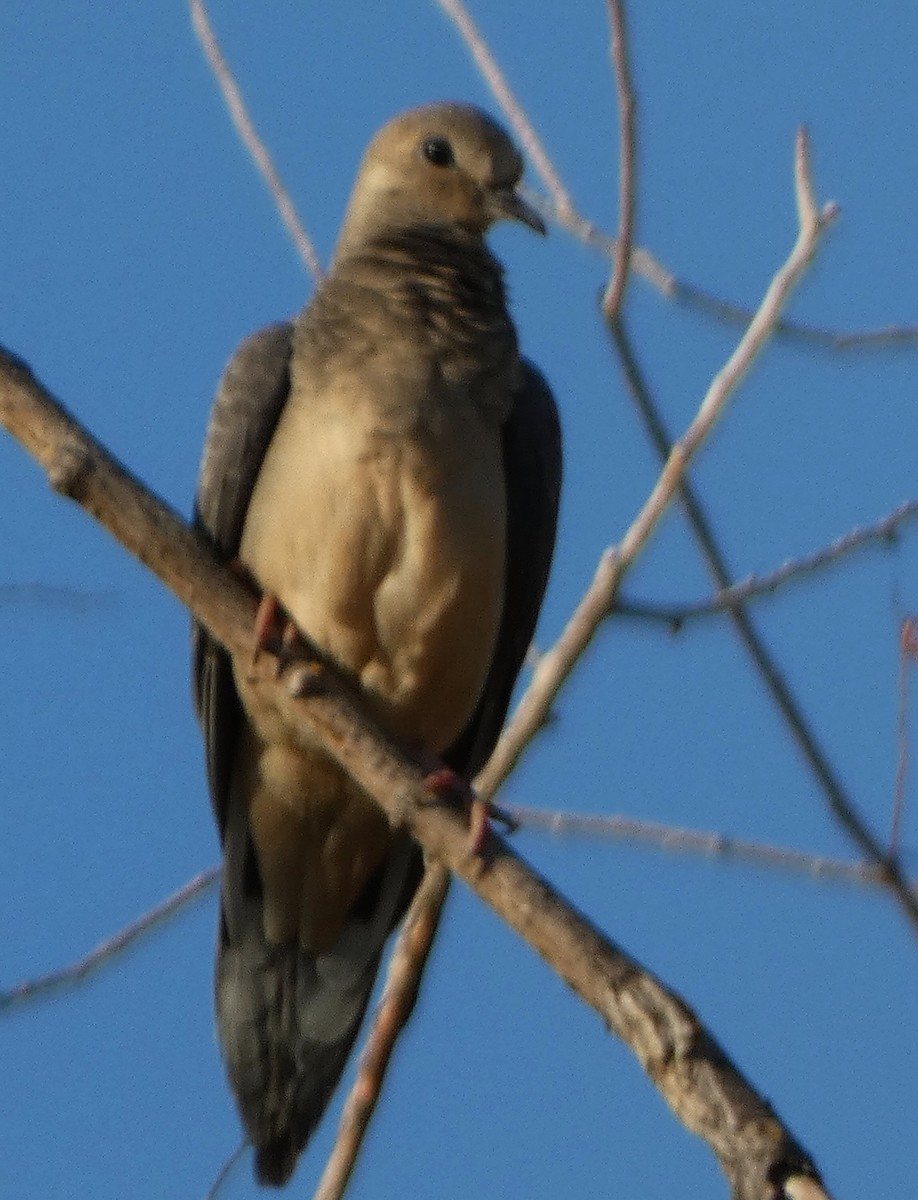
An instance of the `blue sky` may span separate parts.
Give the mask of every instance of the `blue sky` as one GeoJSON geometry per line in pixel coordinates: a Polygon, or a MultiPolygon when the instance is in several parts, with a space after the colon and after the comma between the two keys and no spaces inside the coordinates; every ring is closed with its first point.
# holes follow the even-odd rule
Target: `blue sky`
{"type": "MultiPolygon", "coordinates": [[[[65,6],[12,2],[0,51],[2,194],[0,202],[0,336],[132,469],[188,513],[210,396],[226,358],[245,333],[298,310],[311,288],[258,177],[239,145],[180,3],[65,6]]],[[[186,613],[79,510],[55,497],[19,447],[0,437],[0,637],[3,641],[0,855],[0,987],[70,961],[217,859],[217,849],[189,698],[186,613]],[[34,583],[74,590],[86,603],[19,590],[34,583]]],[[[843,209],[792,309],[796,318],[844,330],[916,321],[916,62],[918,9],[840,3],[631,6],[632,54],[640,104],[639,240],[684,279],[753,305],[795,237],[791,168],[794,128],[809,123],[818,193],[843,209]]],[[[520,833],[517,847],[605,929],[685,997],[815,1157],[836,1197],[913,1196],[918,1047],[916,940],[882,894],[624,845],[520,833]]],[[[457,888],[412,1026],[404,1038],[352,1189],[354,1199],[389,1195],[698,1198],[727,1194],[711,1153],[676,1123],[629,1054],[475,898],[457,888]]],[[[84,987],[0,1017],[0,1194],[13,1200],[87,1194],[96,1198],[201,1197],[239,1137],[212,1030],[211,983],[215,905],[209,896],[84,987]]],[[[503,793],[507,801],[627,815],[842,856],[850,851],[725,622],[698,623],[677,635],[617,618],[605,627],[558,702],[557,715],[503,793]]],[[[779,342],[744,385],[693,474],[737,575],[766,570],[916,497],[916,349],[846,356],[779,342]]],[[[324,259],[329,255],[360,153],[377,126],[404,106],[447,97],[496,106],[436,5],[213,4],[212,19],[253,114],[324,259]]],[[[551,378],[563,412],[567,472],[558,554],[538,641],[557,637],[605,546],[619,538],[654,481],[655,460],[632,410],[595,308],[607,265],[556,228],[545,242],[506,228],[492,242],[505,263],[522,344],[551,378]]],[[[872,549],[755,607],[755,618],[856,802],[877,831],[887,830],[895,774],[898,618],[918,606],[918,527],[889,550],[872,549]]],[[[616,222],[616,120],[604,6],[502,2],[474,11],[584,215],[611,230],[616,222]]],[[[737,332],[668,303],[639,279],[629,292],[628,320],[651,385],[674,431],[685,426],[737,332]]],[[[710,587],[679,514],[671,513],[625,587],[630,596],[672,601],[704,596],[710,587]]],[[[289,1191],[308,1196],[334,1133],[326,1120],[289,1191]]],[[[918,814],[911,785],[903,831],[906,865],[918,875],[918,814]]],[[[246,1161],[222,1193],[231,1200],[257,1194],[246,1161]]]]}

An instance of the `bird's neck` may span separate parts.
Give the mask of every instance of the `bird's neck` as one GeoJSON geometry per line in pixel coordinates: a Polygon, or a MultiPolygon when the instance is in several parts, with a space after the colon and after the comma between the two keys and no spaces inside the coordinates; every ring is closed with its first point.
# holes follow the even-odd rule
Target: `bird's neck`
{"type": "Polygon", "coordinates": [[[488,249],[482,237],[451,225],[417,225],[386,230],[356,247],[346,243],[335,256],[333,274],[354,284],[368,286],[387,299],[393,308],[406,310],[404,315],[425,313],[427,320],[436,313],[461,319],[463,313],[474,314],[475,324],[508,323],[501,265],[488,249]]]}
{"type": "Polygon", "coordinates": [[[338,256],[312,303],[299,318],[295,338],[298,359],[315,363],[346,360],[364,364],[385,360],[391,367],[397,346],[411,359],[410,371],[432,371],[440,378],[472,391],[490,409],[492,390],[501,409],[515,382],[520,367],[515,333],[507,310],[500,266],[480,238],[451,227],[417,226],[392,230],[338,256]]]}

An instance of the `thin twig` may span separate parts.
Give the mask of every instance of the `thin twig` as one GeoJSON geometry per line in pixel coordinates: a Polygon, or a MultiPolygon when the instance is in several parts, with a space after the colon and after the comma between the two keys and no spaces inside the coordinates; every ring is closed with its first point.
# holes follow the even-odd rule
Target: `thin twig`
{"type": "Polygon", "coordinates": [[[806,575],[836,563],[851,552],[873,542],[891,542],[901,525],[918,513],[918,499],[903,503],[875,524],[856,527],[819,550],[805,556],[787,561],[766,575],[752,575],[728,588],[720,590],[708,599],[669,605],[618,598],[613,611],[619,615],[661,622],[677,629],[690,620],[722,613],[758,597],[776,592],[779,588],[806,575]]]}
{"type": "Polygon", "coordinates": [[[357,1076],[344,1107],[334,1147],[312,1200],[338,1200],[343,1194],[351,1175],[367,1128],[380,1096],[393,1049],[412,1012],[449,888],[450,876],[440,863],[430,862],[427,866],[422,883],[414,898],[391,956],[384,991],[360,1060],[357,1076]]]}
{"type": "MultiPolygon", "coordinates": [[[[617,240],[580,213],[539,137],[462,0],[436,0],[439,6],[453,22],[550,196],[550,205],[527,191],[527,199],[532,200],[546,217],[554,220],[585,244],[599,250],[611,260],[615,257],[617,240]]],[[[643,277],[666,298],[729,323],[745,328],[753,318],[755,311],[722,299],[716,295],[681,279],[645,248],[634,247],[630,256],[631,269],[643,277]]],[[[901,325],[866,331],[836,331],[780,320],[775,325],[774,333],[834,350],[853,349],[880,349],[918,344],[918,326],[901,325]]]]}
{"type": "Polygon", "coordinates": [[[203,1200],[216,1200],[230,1176],[233,1170],[242,1157],[249,1144],[248,1139],[243,1139],[223,1164],[203,1200]]]}
{"type": "Polygon", "coordinates": [[[874,865],[854,863],[784,847],[760,843],[713,832],[704,832],[618,815],[571,813],[567,811],[552,811],[515,805],[506,805],[508,813],[522,829],[543,830],[556,835],[582,836],[593,839],[600,837],[650,845],[659,849],[752,864],[767,868],[779,868],[823,880],[858,885],[888,886],[885,874],[874,865]]]}
{"type": "Polygon", "coordinates": [[[568,192],[535,130],[508,84],[506,78],[461,0],[437,0],[438,5],[454,23],[463,39],[482,75],[487,82],[528,157],[550,194],[557,213],[573,220],[574,205],[568,192]]]}
{"type": "MultiPolygon", "coordinates": [[[[755,1091],[680,997],[614,944],[509,849],[505,841],[490,832],[483,848],[489,869],[469,857],[467,819],[452,806],[430,805],[422,771],[365,716],[351,689],[318,661],[295,661],[283,670],[269,653],[251,667],[250,683],[258,703],[275,712],[292,742],[314,752],[317,744],[424,849],[426,855],[459,876],[542,957],[630,1048],[682,1123],[709,1144],[738,1197],[766,1200],[794,1177],[819,1179],[815,1165],[766,1100],[755,1091]]],[[[218,561],[206,541],[111,457],[39,384],[23,362],[0,350],[0,420],[43,466],[56,490],[81,504],[158,576],[230,653],[251,660],[256,597],[233,572],[218,561]]]]}
{"type": "MultiPolygon", "coordinates": [[[[746,306],[726,300],[680,278],[644,247],[633,246],[631,256],[631,269],[657,290],[664,298],[689,310],[693,310],[735,327],[745,329],[755,312],[746,306]]],[[[911,347],[918,343],[918,325],[894,325],[871,330],[839,331],[782,319],[776,323],[774,334],[783,340],[833,352],[856,351],[869,352],[911,347]]],[[[616,253],[616,238],[577,212],[562,212],[548,198],[529,188],[523,188],[523,194],[547,222],[555,222],[583,244],[611,261],[616,253]]]]}
{"type": "MultiPolygon", "coordinates": [[[[784,340],[833,351],[880,351],[898,347],[914,346],[918,341],[918,325],[893,325],[870,330],[833,330],[798,322],[781,320],[774,331],[784,340]]],[[[727,301],[708,291],[671,275],[671,298],[683,306],[714,317],[726,323],[745,328],[753,314],[746,306],[727,301]]]]}
{"type": "Polygon", "coordinates": [[[190,0],[190,9],[193,27],[219,86],[232,120],[243,143],[268,186],[278,211],[301,259],[315,280],[319,280],[323,274],[323,269],[313,242],[301,221],[268,151],[252,122],[235,79],[221,51],[207,13],[204,0],[190,0]]]}
{"type": "Polygon", "coordinates": [[[627,35],[623,0],[606,0],[612,32],[611,54],[614,65],[619,109],[619,224],[615,247],[612,276],[603,300],[603,309],[607,320],[615,322],[622,307],[631,269],[631,255],[635,229],[636,179],[636,99],[630,72],[627,35]]]}
{"type": "Polygon", "coordinates": [[[51,990],[79,983],[95,970],[109,962],[140,937],[179,912],[190,901],[204,894],[220,875],[220,867],[213,867],[199,874],[182,887],[72,964],[39,977],[23,981],[0,994],[0,1011],[20,1002],[33,999],[51,990]]]}
{"type": "Polygon", "coordinates": [[[662,471],[650,495],[618,546],[607,549],[600,559],[594,578],[557,642],[541,658],[530,685],[483,772],[490,793],[508,773],[531,738],[546,720],[555,696],[602,621],[609,615],[622,578],[640,553],[677,491],[687,466],[711,432],[730,397],[768,339],[781,311],[811,260],[822,233],[837,211],[831,204],[818,211],[813,194],[805,134],[801,131],[797,138],[795,156],[795,184],[800,230],[791,254],[770,283],[760,307],[728,362],[717,374],[683,438],[672,446],[662,471]]]}
{"type": "MultiPolygon", "coordinates": [[[[869,863],[873,864],[886,880],[888,888],[909,922],[918,930],[918,895],[911,888],[897,860],[885,853],[855,809],[783,675],[742,605],[734,605],[728,612],[740,638],[826,800],[829,810],[869,863]]],[[[670,438],[644,379],[623,323],[619,322],[610,330],[629,389],[660,457],[666,459],[670,450],[670,438]]],[[[682,480],[680,499],[716,586],[724,590],[732,585],[730,573],[703,507],[689,481],[682,480]]]]}

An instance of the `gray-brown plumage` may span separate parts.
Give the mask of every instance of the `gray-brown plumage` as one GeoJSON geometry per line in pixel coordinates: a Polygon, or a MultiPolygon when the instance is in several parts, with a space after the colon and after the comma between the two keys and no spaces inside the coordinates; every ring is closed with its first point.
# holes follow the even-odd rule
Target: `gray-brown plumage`
{"type": "MultiPolygon", "coordinates": [[[[497,738],[535,623],[551,560],[560,482],[560,437],[554,400],[537,370],[519,356],[498,266],[482,237],[494,220],[511,217],[541,230],[541,222],[515,193],[523,163],[505,133],[483,112],[465,105],[441,104],[413,110],[392,121],[372,141],[359,172],[330,273],[299,318],[249,337],[226,369],[213,410],[200,475],[195,517],[224,556],[240,558],[266,594],[275,595],[295,623],[359,685],[374,716],[409,748],[438,755],[468,778],[483,765],[497,738]]],[[[322,752],[303,753],[248,688],[245,660],[233,663],[199,626],[194,629],[195,700],[205,739],[210,787],[225,855],[216,983],[217,1024],[228,1070],[263,1184],[286,1183],[344,1068],[366,1006],[386,939],[403,914],[421,874],[420,852],[322,752]]]]}

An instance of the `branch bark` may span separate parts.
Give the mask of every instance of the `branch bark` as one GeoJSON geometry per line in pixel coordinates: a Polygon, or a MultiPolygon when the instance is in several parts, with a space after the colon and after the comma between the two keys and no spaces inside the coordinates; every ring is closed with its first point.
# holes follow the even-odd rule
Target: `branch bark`
{"type": "MultiPolygon", "coordinates": [[[[255,684],[275,706],[295,736],[310,748],[317,740],[386,811],[394,822],[403,823],[431,857],[465,880],[599,1015],[606,1025],[627,1043],[678,1118],[711,1146],[732,1186],[735,1200],[773,1200],[789,1180],[811,1180],[819,1196],[825,1196],[813,1161],[763,1097],[746,1080],[682,999],[605,936],[492,833],[486,844],[487,871],[468,858],[466,824],[460,813],[430,805],[420,770],[361,713],[359,704],[328,668],[317,662],[295,662],[278,676],[271,655],[262,655],[253,670],[255,684]]],[[[56,491],[78,502],[163,582],[232,653],[251,653],[256,598],[178,515],[136,480],[48,394],[21,360],[0,349],[0,421],[42,465],[56,491]]]]}

